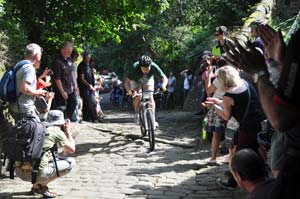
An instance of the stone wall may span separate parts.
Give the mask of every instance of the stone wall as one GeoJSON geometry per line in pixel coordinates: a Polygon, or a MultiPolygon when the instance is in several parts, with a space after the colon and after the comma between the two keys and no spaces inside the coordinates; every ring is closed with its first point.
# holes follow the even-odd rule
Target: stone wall
{"type": "Polygon", "coordinates": [[[195,72],[193,78],[193,80],[191,88],[184,103],[183,109],[186,111],[192,111],[199,112],[201,108],[201,100],[202,100],[204,96],[202,94],[201,90],[205,89],[205,87],[204,82],[200,74],[200,67],[198,67],[195,72]]]}

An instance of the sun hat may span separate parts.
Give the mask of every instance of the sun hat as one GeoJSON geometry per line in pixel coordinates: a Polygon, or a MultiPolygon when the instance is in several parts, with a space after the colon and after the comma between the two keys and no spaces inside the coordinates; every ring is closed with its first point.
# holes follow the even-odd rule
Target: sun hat
{"type": "Polygon", "coordinates": [[[48,113],[46,123],[47,121],[48,125],[61,125],[65,124],[65,121],[63,112],[59,110],[50,110],[48,113]]]}

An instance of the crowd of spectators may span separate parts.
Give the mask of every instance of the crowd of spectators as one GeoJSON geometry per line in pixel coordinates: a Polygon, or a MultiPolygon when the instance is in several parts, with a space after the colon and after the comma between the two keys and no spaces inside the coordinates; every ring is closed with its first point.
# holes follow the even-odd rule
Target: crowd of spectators
{"type": "MultiPolygon", "coordinates": [[[[52,68],[45,68],[41,74],[37,78],[37,73],[40,67],[42,55],[42,49],[38,44],[32,43],[26,46],[24,59],[16,63],[23,65],[16,73],[16,86],[17,102],[9,104],[9,111],[13,118],[15,123],[26,118],[32,118],[37,122],[45,122],[47,127],[43,144],[43,153],[38,170],[37,180],[31,188],[31,192],[41,194],[47,198],[54,198],[58,194],[49,190],[47,185],[55,179],[68,173],[75,165],[75,159],[66,156],[75,152],[75,143],[72,137],[70,126],[70,121],[75,122],[81,122],[82,119],[86,121],[97,122],[101,122],[105,115],[102,110],[100,105],[101,97],[98,93],[104,88],[102,87],[103,79],[100,75],[96,80],[96,72],[91,63],[91,56],[88,52],[83,54],[83,61],[76,68],[76,62],[80,54],[74,48],[73,43],[67,41],[62,44],[58,54],[54,59],[52,68]],[[50,157],[49,150],[58,146],[63,146],[63,156],[57,156],[55,165],[50,157]]],[[[28,166],[16,160],[15,165],[16,175],[25,181],[31,181],[31,173],[28,166]]]]}
{"type": "Polygon", "coordinates": [[[217,179],[217,183],[223,188],[234,189],[238,185],[249,192],[249,198],[300,198],[299,168],[300,152],[299,148],[300,144],[299,123],[300,116],[299,105],[299,70],[300,56],[299,52],[300,36],[300,30],[295,31],[287,45],[285,43],[280,30],[276,31],[270,26],[258,20],[250,24],[252,40],[244,44],[235,38],[231,41],[228,37],[226,26],[217,26],[215,35],[219,45],[212,50],[213,55],[204,51],[202,58],[203,73],[202,77],[205,83],[206,92],[201,95],[208,95],[202,105],[208,109],[206,116],[207,122],[206,131],[212,134],[211,157],[208,163],[217,163],[216,159],[220,141],[225,137],[229,153],[228,159],[230,172],[226,172],[223,178],[217,179]],[[268,149],[265,143],[270,143],[271,147],[270,154],[271,161],[267,160],[266,153],[268,149]],[[214,61],[214,57],[222,61],[221,65],[214,61]],[[272,173],[267,172],[270,166],[272,173]],[[266,135],[271,132],[271,136],[266,135]]]}

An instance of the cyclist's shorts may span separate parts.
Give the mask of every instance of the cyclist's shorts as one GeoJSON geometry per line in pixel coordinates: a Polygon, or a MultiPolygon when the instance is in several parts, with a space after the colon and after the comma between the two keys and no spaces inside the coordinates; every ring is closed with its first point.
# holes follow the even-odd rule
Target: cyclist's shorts
{"type": "MultiPolygon", "coordinates": [[[[154,79],[152,76],[144,85],[145,88],[143,89],[148,90],[152,90],[153,92],[154,88],[154,79]]],[[[137,82],[133,80],[131,81],[130,82],[130,86],[131,88],[129,89],[133,90],[137,90],[141,89],[141,84],[140,84],[137,82]]]]}

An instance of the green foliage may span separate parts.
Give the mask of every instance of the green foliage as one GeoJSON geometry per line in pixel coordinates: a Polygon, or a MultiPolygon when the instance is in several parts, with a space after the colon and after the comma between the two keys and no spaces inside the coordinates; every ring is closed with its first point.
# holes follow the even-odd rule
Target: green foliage
{"type": "Polygon", "coordinates": [[[112,70],[126,71],[138,57],[142,53],[150,54],[154,61],[162,67],[166,71],[174,71],[177,75],[183,68],[193,68],[199,64],[199,56],[203,50],[209,49],[212,43],[214,30],[217,25],[225,25],[229,27],[240,25],[244,22],[240,19],[249,15],[249,7],[258,1],[253,0],[248,1],[232,0],[170,0],[168,8],[159,14],[151,15],[147,16],[142,26],[137,26],[136,31],[123,35],[122,42],[118,44],[110,42],[105,42],[93,50],[94,57],[100,68],[108,68],[112,70]]]}
{"type": "Polygon", "coordinates": [[[17,45],[24,45],[26,41],[39,43],[44,49],[46,58],[49,63],[51,58],[61,43],[66,40],[72,40],[77,46],[97,46],[100,42],[107,41],[113,41],[117,43],[121,43],[121,37],[126,33],[135,30],[137,27],[142,26],[146,15],[158,13],[164,10],[169,6],[167,0],[158,0],[154,1],[150,0],[139,1],[131,0],[106,0],[108,1],[98,0],[91,1],[83,0],[67,0],[63,1],[57,0],[43,0],[39,1],[33,0],[9,0],[4,5],[5,11],[1,21],[1,25],[7,27],[9,36],[16,41],[17,45]]]}

